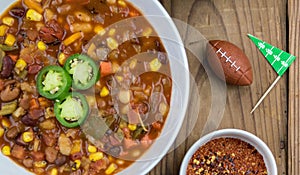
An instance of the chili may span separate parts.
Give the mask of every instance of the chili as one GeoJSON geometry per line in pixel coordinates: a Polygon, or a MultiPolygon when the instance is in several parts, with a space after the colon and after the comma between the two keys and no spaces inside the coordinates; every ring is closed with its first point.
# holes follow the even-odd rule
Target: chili
{"type": "Polygon", "coordinates": [[[93,60],[89,57],[85,55],[79,54],[74,54],[67,59],[65,64],[64,65],[65,70],[70,74],[72,75],[73,81],[73,87],[77,89],[83,90],[88,89],[94,85],[99,79],[100,77],[99,69],[93,60]]]}
{"type": "Polygon", "coordinates": [[[85,120],[89,112],[89,107],[86,98],[81,94],[77,92],[73,92],[68,94],[65,98],[61,100],[56,102],[54,105],[54,112],[57,119],[63,126],[70,128],[76,127],[82,124],[85,120]]]}
{"type": "Polygon", "coordinates": [[[36,85],[39,93],[43,96],[49,99],[61,99],[65,97],[68,93],[72,83],[72,80],[70,76],[62,67],[58,66],[51,65],[43,68],[39,73],[37,77],[36,85]]]}

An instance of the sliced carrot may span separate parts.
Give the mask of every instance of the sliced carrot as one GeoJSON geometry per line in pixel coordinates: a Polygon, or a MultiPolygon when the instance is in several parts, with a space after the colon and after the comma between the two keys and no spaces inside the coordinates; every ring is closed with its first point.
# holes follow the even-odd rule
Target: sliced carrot
{"type": "Polygon", "coordinates": [[[30,109],[38,109],[39,108],[39,104],[37,99],[33,98],[32,98],[29,103],[30,105],[30,109]]]}
{"type": "Polygon", "coordinates": [[[153,140],[153,139],[150,138],[149,134],[145,135],[141,140],[141,143],[144,148],[146,148],[150,146],[152,144],[153,140]]]}
{"type": "Polygon", "coordinates": [[[18,60],[18,55],[9,55],[11,59],[15,62],[18,60]]]}
{"type": "Polygon", "coordinates": [[[129,12],[129,15],[132,17],[140,16],[140,15],[137,11],[133,10],[129,12]]]}
{"type": "Polygon", "coordinates": [[[100,73],[101,77],[104,77],[113,73],[112,64],[111,62],[100,62],[100,73]]]}
{"type": "Polygon", "coordinates": [[[138,145],[138,144],[135,140],[124,138],[123,143],[124,143],[124,147],[125,149],[129,149],[138,145]]]}

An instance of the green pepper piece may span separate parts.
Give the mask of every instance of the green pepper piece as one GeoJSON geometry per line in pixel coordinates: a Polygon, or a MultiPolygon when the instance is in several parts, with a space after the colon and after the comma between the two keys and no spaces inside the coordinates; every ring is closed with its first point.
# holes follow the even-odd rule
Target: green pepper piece
{"type": "Polygon", "coordinates": [[[19,49],[19,47],[17,45],[9,46],[1,44],[0,45],[0,49],[4,51],[13,51],[19,49]]]}
{"type": "Polygon", "coordinates": [[[1,107],[0,114],[1,116],[4,115],[12,114],[17,108],[17,102],[16,100],[5,104],[1,107]]]}
{"type": "Polygon", "coordinates": [[[99,80],[100,76],[99,68],[98,67],[94,61],[89,57],[85,55],[79,54],[74,54],[67,59],[65,64],[64,67],[67,72],[72,76],[73,80],[73,87],[80,90],[85,90],[90,88],[99,80]]]}
{"type": "Polygon", "coordinates": [[[39,93],[43,96],[49,99],[61,99],[65,97],[68,93],[72,83],[72,80],[70,76],[62,67],[58,66],[50,65],[52,66],[47,66],[42,69],[39,73],[37,77],[36,85],[39,93]]]}
{"type": "Polygon", "coordinates": [[[81,94],[77,92],[72,92],[67,95],[63,100],[59,101],[57,101],[54,105],[54,112],[57,119],[63,126],[70,128],[76,127],[82,124],[85,120],[88,115],[89,111],[89,107],[86,98],[81,94]]]}

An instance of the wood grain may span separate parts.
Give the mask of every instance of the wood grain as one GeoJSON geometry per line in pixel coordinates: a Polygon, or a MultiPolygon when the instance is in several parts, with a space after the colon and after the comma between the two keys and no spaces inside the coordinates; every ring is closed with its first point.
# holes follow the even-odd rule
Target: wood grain
{"type": "MultiPolygon", "coordinates": [[[[277,75],[272,68],[254,45],[247,37],[248,32],[282,49],[287,49],[287,34],[286,30],[287,22],[287,12],[286,10],[287,0],[188,0],[184,1],[180,0],[160,0],[172,17],[186,22],[201,32],[208,40],[213,39],[221,39],[230,41],[240,47],[248,56],[253,67],[254,81],[252,85],[248,87],[227,86],[227,102],[222,122],[218,129],[227,128],[236,128],[248,131],[258,136],[269,146],[275,157],[278,167],[278,174],[287,174],[287,145],[287,116],[288,82],[287,75],[283,76],[277,85],[271,92],[261,105],[254,113],[254,115],[250,115],[251,109],[271,83],[275,80],[277,75]]],[[[200,114],[197,121],[196,126],[184,143],[164,157],[160,163],[148,174],[150,175],[173,175],[178,174],[181,162],[185,153],[194,142],[201,137],[205,119],[211,107],[210,98],[211,94],[209,81],[204,69],[190,52],[188,56],[190,64],[191,74],[195,77],[200,93],[200,114]]],[[[299,167],[297,163],[300,157],[294,155],[300,153],[292,150],[294,145],[299,143],[299,137],[298,140],[289,142],[289,155],[293,157],[293,160],[289,159],[289,164],[294,166],[294,170],[290,173],[293,175],[300,174],[300,172],[295,170],[299,167]]],[[[289,124],[295,127],[289,132],[290,136],[296,137],[299,126],[298,120],[292,118],[300,113],[298,108],[294,113],[289,115],[289,124]]],[[[288,79],[298,80],[293,82],[289,81],[289,88],[293,88],[293,94],[289,93],[289,98],[294,97],[296,92],[299,93],[299,75],[295,73],[288,79]]],[[[296,109],[290,105],[299,105],[299,97],[290,103],[289,109],[296,109]]],[[[290,0],[294,7],[294,11],[298,10],[299,5],[297,0],[290,0]]],[[[299,20],[299,16],[292,16],[295,21],[299,20]]],[[[299,36],[298,28],[293,36],[299,36]]],[[[189,113],[186,117],[197,117],[189,113]]]]}
{"type": "Polygon", "coordinates": [[[288,139],[289,137],[288,144],[288,165],[289,169],[288,174],[294,175],[295,174],[300,174],[300,158],[299,143],[300,139],[299,134],[299,129],[300,125],[299,121],[300,107],[299,109],[300,100],[299,96],[300,88],[299,90],[300,81],[299,70],[300,62],[299,58],[300,54],[299,46],[300,42],[299,37],[300,37],[299,33],[300,27],[299,19],[300,15],[300,9],[299,11],[300,4],[298,0],[289,0],[288,5],[289,33],[289,52],[293,54],[298,57],[289,70],[289,100],[288,131],[288,139]]]}

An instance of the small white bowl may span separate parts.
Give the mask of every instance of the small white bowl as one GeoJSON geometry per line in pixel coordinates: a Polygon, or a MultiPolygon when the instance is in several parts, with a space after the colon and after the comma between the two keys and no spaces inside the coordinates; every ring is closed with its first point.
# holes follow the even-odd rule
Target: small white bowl
{"type": "Polygon", "coordinates": [[[224,129],[216,131],[215,131],[208,134],[198,140],[189,150],[186,154],[182,162],[180,170],[180,175],[186,175],[186,172],[189,161],[195,152],[202,146],[208,142],[214,139],[219,138],[234,138],[239,139],[248,143],[256,148],[258,152],[262,155],[269,175],[277,175],[277,167],[276,162],[272,153],[266,144],[260,139],[256,136],[248,132],[242,130],[236,129],[224,129]]]}

